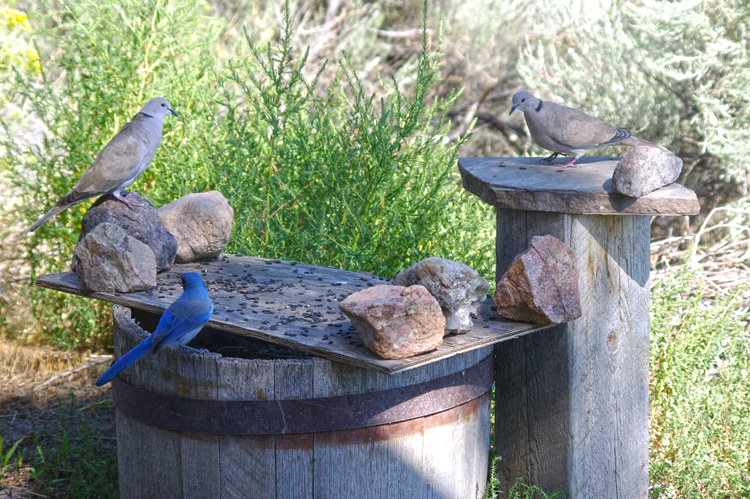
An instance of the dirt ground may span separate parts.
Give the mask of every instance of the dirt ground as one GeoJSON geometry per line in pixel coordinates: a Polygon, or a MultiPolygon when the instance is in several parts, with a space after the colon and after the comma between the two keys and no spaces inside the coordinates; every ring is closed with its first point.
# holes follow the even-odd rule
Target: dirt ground
{"type": "Polygon", "coordinates": [[[108,356],[86,356],[72,352],[67,352],[48,347],[28,347],[0,338],[0,434],[3,440],[2,452],[6,454],[14,443],[24,437],[10,462],[20,453],[23,457],[21,470],[10,470],[0,482],[0,498],[26,498],[47,497],[29,477],[29,471],[37,458],[37,445],[59,440],[59,433],[66,429],[70,435],[76,435],[78,427],[84,421],[98,438],[110,440],[114,450],[115,438],[114,407],[111,402],[111,392],[109,387],[97,388],[94,383],[99,374],[109,362],[108,356]],[[71,372],[84,366],[89,366],[77,372],[71,372]],[[66,418],[62,413],[75,415],[66,418]]]}

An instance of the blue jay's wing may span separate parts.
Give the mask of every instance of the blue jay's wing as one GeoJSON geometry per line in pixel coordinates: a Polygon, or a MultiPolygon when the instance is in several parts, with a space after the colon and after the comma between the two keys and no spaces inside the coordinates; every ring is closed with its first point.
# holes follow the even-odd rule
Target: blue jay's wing
{"type": "Polygon", "coordinates": [[[196,335],[209,319],[213,309],[213,305],[210,299],[193,298],[183,295],[168,308],[162,316],[156,330],[153,334],[153,341],[157,351],[168,345],[184,346],[196,335]]]}

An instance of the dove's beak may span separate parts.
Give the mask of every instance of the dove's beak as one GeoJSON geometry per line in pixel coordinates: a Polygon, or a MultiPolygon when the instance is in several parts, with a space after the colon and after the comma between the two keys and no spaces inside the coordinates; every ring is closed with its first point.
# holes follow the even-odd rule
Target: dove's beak
{"type": "Polygon", "coordinates": [[[173,109],[169,108],[169,112],[174,115],[174,116],[179,117],[179,116],[173,109]]]}
{"type": "Polygon", "coordinates": [[[513,115],[511,114],[517,109],[518,105],[513,105],[515,106],[512,106],[510,110],[509,115],[513,115]]]}

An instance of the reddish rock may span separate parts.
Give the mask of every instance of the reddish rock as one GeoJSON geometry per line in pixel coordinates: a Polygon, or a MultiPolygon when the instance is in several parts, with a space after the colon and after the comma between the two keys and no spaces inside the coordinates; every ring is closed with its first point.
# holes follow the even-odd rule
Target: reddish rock
{"type": "Polygon", "coordinates": [[[681,173],[683,161],[673,153],[653,147],[643,146],[638,146],[627,152],[617,164],[613,173],[612,182],[612,191],[631,197],[640,197],[675,181],[681,173]]]}
{"type": "Polygon", "coordinates": [[[485,298],[490,286],[487,280],[479,276],[478,272],[461,262],[437,257],[430,257],[398,273],[393,280],[396,285],[408,286],[417,284],[425,286],[430,293],[436,298],[446,319],[446,333],[466,333],[473,327],[471,316],[475,317],[480,304],[485,298]]]}
{"type": "Polygon", "coordinates": [[[381,358],[390,359],[397,359],[409,357],[434,349],[442,343],[446,323],[439,304],[424,286],[418,285],[408,287],[385,285],[377,285],[352,294],[339,304],[340,308],[350,319],[364,344],[381,358]]]}
{"type": "Polygon", "coordinates": [[[554,237],[547,235],[532,238],[529,248],[516,257],[510,268],[498,281],[493,300],[500,315],[512,320],[542,324],[556,324],[571,321],[582,315],[578,287],[578,281],[573,251],[566,245],[554,237]]]}

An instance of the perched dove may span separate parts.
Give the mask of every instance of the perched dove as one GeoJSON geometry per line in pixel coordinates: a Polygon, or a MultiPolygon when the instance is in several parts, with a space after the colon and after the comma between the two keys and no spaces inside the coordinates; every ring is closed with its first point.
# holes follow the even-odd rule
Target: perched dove
{"type": "Polygon", "coordinates": [[[551,161],[561,154],[575,156],[561,167],[572,166],[589,149],[620,145],[631,146],[645,145],[666,150],[663,147],[631,135],[629,130],[614,126],[598,118],[589,115],[578,110],[538,99],[528,91],[520,91],[513,95],[510,115],[517,109],[523,111],[533,141],[540,146],[554,153],[544,160],[551,161]]]}
{"type": "Polygon", "coordinates": [[[132,184],[136,178],[144,172],[152,160],[162,137],[163,118],[169,114],[177,115],[165,98],[154,98],[147,102],[143,108],[110,141],[99,153],[92,164],[84,173],[72,189],[65,195],[46,213],[29,228],[27,232],[36,230],[54,216],[71,206],[102,195],[111,194],[132,208],[133,203],[121,195],[121,191],[132,184]]]}

